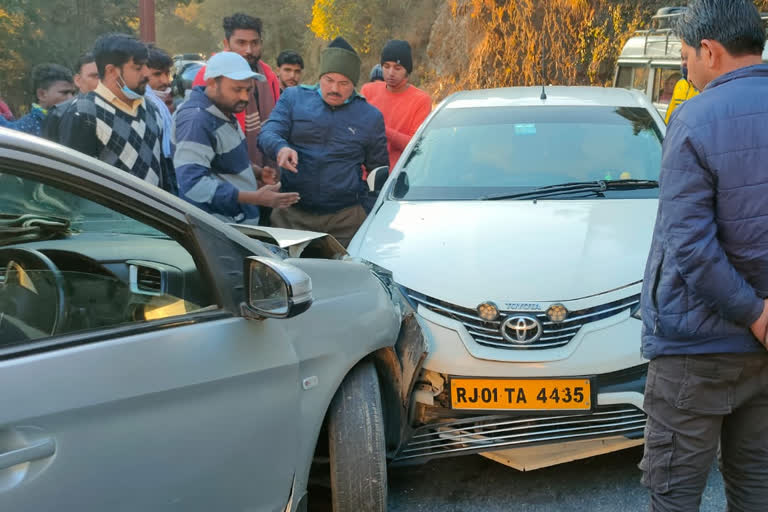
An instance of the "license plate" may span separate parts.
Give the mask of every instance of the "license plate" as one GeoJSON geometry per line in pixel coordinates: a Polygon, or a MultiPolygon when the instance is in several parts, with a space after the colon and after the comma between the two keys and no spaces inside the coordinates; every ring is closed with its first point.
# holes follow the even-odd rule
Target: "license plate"
{"type": "Polygon", "coordinates": [[[591,410],[591,383],[589,379],[580,378],[576,379],[494,379],[472,378],[453,378],[450,380],[451,404],[453,409],[478,410],[534,410],[538,411],[579,410],[591,410]]]}

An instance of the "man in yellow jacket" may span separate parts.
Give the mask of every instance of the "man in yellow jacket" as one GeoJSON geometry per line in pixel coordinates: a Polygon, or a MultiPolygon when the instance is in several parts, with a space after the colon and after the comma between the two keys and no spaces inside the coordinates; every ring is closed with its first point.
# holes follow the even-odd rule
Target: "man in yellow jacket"
{"type": "Polygon", "coordinates": [[[675,109],[685,101],[695,96],[699,93],[687,79],[687,67],[684,61],[681,67],[682,77],[676,84],[674,88],[673,94],[668,106],[665,117],[665,123],[668,124],[672,113],[675,109]]]}

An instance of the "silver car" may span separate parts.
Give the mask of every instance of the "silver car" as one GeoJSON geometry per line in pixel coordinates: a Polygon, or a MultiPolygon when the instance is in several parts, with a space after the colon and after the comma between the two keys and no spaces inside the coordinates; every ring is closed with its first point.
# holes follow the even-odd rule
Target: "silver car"
{"type": "Polygon", "coordinates": [[[364,264],[342,260],[345,251],[330,237],[317,234],[226,225],[187,203],[112,167],[44,140],[0,129],[0,390],[0,510],[210,511],[305,510],[310,474],[331,483],[335,510],[386,510],[386,456],[399,448],[413,377],[423,359],[425,342],[412,316],[389,287],[364,264]]]}

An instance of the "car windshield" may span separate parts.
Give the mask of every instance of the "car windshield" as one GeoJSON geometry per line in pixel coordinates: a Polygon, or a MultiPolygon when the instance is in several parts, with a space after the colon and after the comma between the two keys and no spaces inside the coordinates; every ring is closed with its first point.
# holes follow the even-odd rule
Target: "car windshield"
{"type": "Polygon", "coordinates": [[[36,217],[42,220],[62,220],[67,224],[69,232],[80,233],[95,232],[102,233],[127,234],[158,237],[167,237],[165,234],[136,220],[123,215],[97,203],[51,186],[26,181],[19,177],[0,172],[0,217],[11,219],[20,216],[36,217]]]}
{"type": "MultiPolygon", "coordinates": [[[[410,154],[406,156],[402,174],[398,179],[393,191],[393,198],[409,200],[469,200],[516,194],[542,187],[579,182],[623,180],[658,180],[661,157],[661,133],[651,114],[645,108],[586,106],[536,106],[532,107],[476,108],[445,108],[437,114],[416,142],[410,154]]],[[[612,188],[601,197],[618,198],[659,197],[656,188],[626,186],[612,188]]],[[[584,196],[563,194],[556,198],[566,199],[584,196]]]]}

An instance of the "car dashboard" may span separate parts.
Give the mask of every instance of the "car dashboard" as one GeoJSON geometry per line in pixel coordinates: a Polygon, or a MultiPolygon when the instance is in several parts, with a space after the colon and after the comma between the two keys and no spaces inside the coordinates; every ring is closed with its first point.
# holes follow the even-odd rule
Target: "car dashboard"
{"type": "MultiPolygon", "coordinates": [[[[178,315],[210,305],[210,299],[192,257],[180,244],[170,238],[108,233],[80,233],[61,239],[27,243],[7,247],[35,250],[47,257],[62,275],[59,282],[66,306],[60,317],[56,333],[63,333],[102,328],[131,322],[155,320],[178,315]]],[[[41,302],[34,306],[35,300],[27,301],[26,307],[53,308],[42,298],[46,294],[38,293],[41,302]]],[[[9,262],[0,257],[0,274],[9,262]]]]}

